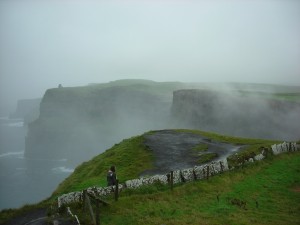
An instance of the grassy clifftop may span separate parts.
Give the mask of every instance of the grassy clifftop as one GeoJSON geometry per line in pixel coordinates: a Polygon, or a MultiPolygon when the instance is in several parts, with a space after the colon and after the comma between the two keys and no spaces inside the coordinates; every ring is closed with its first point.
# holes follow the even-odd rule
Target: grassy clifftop
{"type": "MultiPolygon", "coordinates": [[[[113,205],[101,208],[101,224],[221,224],[296,224],[300,223],[299,210],[300,195],[299,191],[300,183],[299,177],[300,153],[296,152],[269,158],[213,177],[208,180],[202,180],[175,186],[172,192],[167,186],[156,185],[142,188],[135,191],[126,190],[122,192],[118,202],[114,202],[113,199],[107,198],[113,205]]],[[[139,136],[124,140],[102,154],[97,156],[90,161],[82,164],[75,170],[73,174],[62,183],[55,192],[53,196],[66,192],[78,190],[91,186],[105,184],[105,174],[108,167],[112,164],[118,165],[118,174],[122,182],[128,179],[136,178],[143,170],[152,168],[154,159],[149,149],[143,144],[145,135],[157,132],[152,131],[139,136]]],[[[227,136],[195,130],[176,130],[176,132],[186,132],[198,134],[210,140],[248,146],[239,155],[246,155],[250,152],[260,152],[262,147],[268,147],[278,141],[255,139],[249,139],[227,136]]],[[[82,212],[81,206],[72,205],[74,211],[84,220],[90,221],[82,212]]]]}
{"type": "Polygon", "coordinates": [[[184,224],[196,224],[217,225],[224,224],[241,225],[245,224],[258,225],[271,225],[300,224],[299,209],[300,195],[299,191],[300,183],[299,177],[300,173],[299,169],[300,157],[299,153],[281,155],[275,158],[248,165],[246,167],[213,177],[209,180],[199,181],[189,183],[175,187],[173,191],[159,187],[154,187],[143,190],[138,193],[132,193],[127,196],[124,192],[117,202],[110,207],[103,207],[101,213],[101,224],[113,224],[117,225],[134,224],[184,224]]]}
{"type": "MultiPolygon", "coordinates": [[[[156,131],[151,131],[142,135],[133,137],[129,139],[126,139],[89,161],[83,163],[75,169],[74,173],[69,176],[65,181],[61,183],[54,193],[56,195],[85,189],[85,188],[93,186],[106,186],[106,175],[108,168],[112,165],[117,165],[117,172],[120,182],[123,182],[127,180],[137,178],[140,174],[146,170],[153,169],[155,160],[151,150],[150,151],[144,143],[145,136],[156,131]]],[[[246,147],[238,154],[246,156],[252,153],[258,153],[261,151],[261,147],[270,147],[272,144],[280,142],[272,140],[253,139],[225,136],[214,133],[195,130],[173,130],[180,133],[191,133],[203,136],[213,141],[229,143],[237,145],[246,145],[246,147]]]]}
{"type": "Polygon", "coordinates": [[[128,139],[124,140],[120,143],[115,145],[103,153],[95,157],[91,160],[83,163],[75,169],[75,170],[65,181],[60,184],[54,193],[56,195],[69,192],[74,191],[82,190],[88,187],[95,186],[106,186],[106,174],[111,165],[116,165],[117,167],[118,177],[120,178],[120,182],[138,177],[139,173],[143,171],[152,167],[152,162],[153,160],[150,152],[146,148],[143,144],[143,136],[138,136],[128,139]]]}
{"type": "MultiPolygon", "coordinates": [[[[157,185],[145,187],[135,190],[126,190],[121,193],[119,201],[115,202],[111,196],[106,199],[112,203],[110,207],[101,207],[101,224],[178,224],[258,224],[300,224],[299,209],[300,195],[299,191],[300,183],[300,152],[284,154],[244,166],[234,170],[212,177],[208,180],[201,180],[174,186],[173,192],[168,186],[157,185]]],[[[19,210],[11,211],[11,210],[0,212],[0,221],[4,221],[9,218],[26,214],[32,209],[49,207],[56,204],[56,197],[64,193],[80,190],[93,186],[106,186],[106,172],[110,165],[117,165],[117,171],[120,182],[138,177],[141,172],[153,168],[155,159],[151,151],[144,143],[146,135],[152,134],[158,131],[151,131],[141,135],[126,139],[87,162],[81,164],[65,181],[60,184],[51,197],[35,206],[27,206],[19,210]]],[[[240,154],[245,156],[251,152],[260,152],[262,147],[267,147],[279,141],[254,139],[225,136],[214,133],[210,133],[197,130],[172,130],[181,134],[185,132],[196,134],[212,141],[222,142],[246,146],[240,154]]],[[[90,224],[90,217],[82,212],[82,205],[72,205],[72,211],[79,216],[81,224],[90,224]]]]}
{"type": "MultiPolygon", "coordinates": [[[[142,224],[146,225],[163,224],[169,225],[174,224],[180,224],[184,225],[191,224],[220,225],[220,224],[245,225],[295,225],[300,223],[299,211],[300,209],[300,194],[299,190],[300,186],[300,172],[299,168],[300,160],[300,152],[295,153],[284,154],[246,166],[237,170],[230,171],[221,175],[215,176],[208,180],[202,180],[175,186],[172,192],[168,187],[156,186],[152,186],[132,192],[122,192],[118,202],[111,200],[111,206],[107,207],[101,206],[100,220],[102,225],[121,225],[142,224]]],[[[28,206],[19,210],[0,212],[0,224],[9,218],[24,216],[29,212],[37,208],[49,207],[52,200],[44,202],[32,207],[28,206]]],[[[87,212],[83,213],[81,205],[71,205],[72,212],[79,217],[81,224],[92,224],[87,212]]]]}

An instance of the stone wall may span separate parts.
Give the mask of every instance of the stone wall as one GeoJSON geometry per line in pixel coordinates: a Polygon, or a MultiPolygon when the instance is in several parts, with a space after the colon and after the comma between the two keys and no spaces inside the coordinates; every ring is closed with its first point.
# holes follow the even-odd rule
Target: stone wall
{"type": "Polygon", "coordinates": [[[289,152],[293,152],[299,150],[297,144],[298,143],[287,142],[286,142],[279,144],[275,144],[271,146],[273,154],[276,155],[281,154],[279,153],[289,152]]]}
{"type": "MultiPolygon", "coordinates": [[[[173,184],[177,184],[186,182],[190,182],[196,180],[207,179],[212,176],[216,175],[229,170],[227,159],[223,159],[225,160],[211,162],[211,163],[203,165],[185,169],[173,171],[173,184]]],[[[143,177],[126,181],[124,184],[119,184],[119,191],[126,189],[136,189],[142,186],[157,183],[165,184],[166,185],[170,183],[171,171],[170,173],[161,175],[156,175],[149,177],[143,177]]],[[[79,191],[77,192],[72,192],[58,197],[58,207],[72,203],[82,201],[83,191],[79,191]]],[[[275,156],[281,153],[288,152],[299,151],[299,146],[295,143],[291,143],[283,142],[285,143],[272,145],[272,151],[275,156]]],[[[114,192],[115,186],[111,186],[109,187],[91,187],[87,189],[87,192],[92,195],[99,197],[109,195],[114,192]]],[[[256,155],[252,158],[246,161],[248,162],[260,161],[265,158],[263,150],[260,154],[256,155]]]]}
{"type": "MultiPolygon", "coordinates": [[[[194,180],[205,179],[216,174],[221,173],[228,170],[228,164],[226,159],[224,160],[210,163],[205,165],[179,170],[173,171],[173,184],[176,184],[185,182],[189,182],[194,180]]],[[[149,185],[157,183],[165,184],[166,185],[170,183],[171,171],[170,173],[161,175],[156,175],[149,177],[143,177],[126,181],[124,184],[119,184],[119,191],[126,189],[136,189],[142,186],[149,185]]],[[[67,205],[74,202],[78,202],[82,201],[83,195],[83,191],[76,192],[72,192],[67,194],[61,195],[58,199],[58,207],[61,207],[63,205],[67,205]]],[[[111,186],[109,187],[91,187],[87,189],[88,193],[94,196],[100,197],[112,194],[114,192],[115,186],[111,186]]]]}

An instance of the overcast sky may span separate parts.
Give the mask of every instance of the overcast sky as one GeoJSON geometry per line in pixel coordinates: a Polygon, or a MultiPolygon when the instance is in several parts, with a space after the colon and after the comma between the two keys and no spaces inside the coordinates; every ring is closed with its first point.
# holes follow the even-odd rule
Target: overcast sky
{"type": "Polygon", "coordinates": [[[20,0],[0,0],[0,89],[1,111],[18,99],[41,97],[48,88],[57,87],[60,83],[64,86],[75,86],[98,82],[106,82],[119,79],[135,78],[159,81],[209,82],[246,82],[300,85],[300,0],[209,0],[205,1],[173,0],[148,0],[132,1],[100,0],[96,1],[78,0],[42,0],[38,1],[20,0]]]}

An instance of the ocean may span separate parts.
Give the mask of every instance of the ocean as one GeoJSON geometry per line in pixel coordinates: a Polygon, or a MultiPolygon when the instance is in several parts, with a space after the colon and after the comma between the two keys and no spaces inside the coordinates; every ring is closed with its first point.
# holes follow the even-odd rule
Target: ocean
{"type": "Polygon", "coordinates": [[[0,210],[11,208],[17,208],[27,204],[36,203],[49,197],[58,185],[62,181],[73,172],[73,168],[69,168],[67,159],[54,160],[40,159],[30,159],[24,157],[25,141],[26,130],[22,119],[10,119],[7,117],[0,117],[0,210]]]}

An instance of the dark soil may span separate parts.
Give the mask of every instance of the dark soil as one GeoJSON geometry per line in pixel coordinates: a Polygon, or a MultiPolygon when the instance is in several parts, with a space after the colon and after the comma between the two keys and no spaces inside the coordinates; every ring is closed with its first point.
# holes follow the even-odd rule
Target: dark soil
{"type": "Polygon", "coordinates": [[[208,145],[208,150],[204,153],[215,153],[219,156],[212,160],[220,160],[225,158],[241,149],[241,146],[238,146],[226,143],[213,141],[202,136],[197,134],[185,132],[178,132],[174,130],[160,130],[145,136],[145,140],[144,144],[153,152],[155,160],[155,169],[146,171],[140,175],[146,175],[163,174],[168,172],[172,170],[177,170],[181,169],[194,167],[196,165],[202,165],[198,162],[199,156],[195,155],[195,153],[192,148],[202,143],[208,145]]]}

